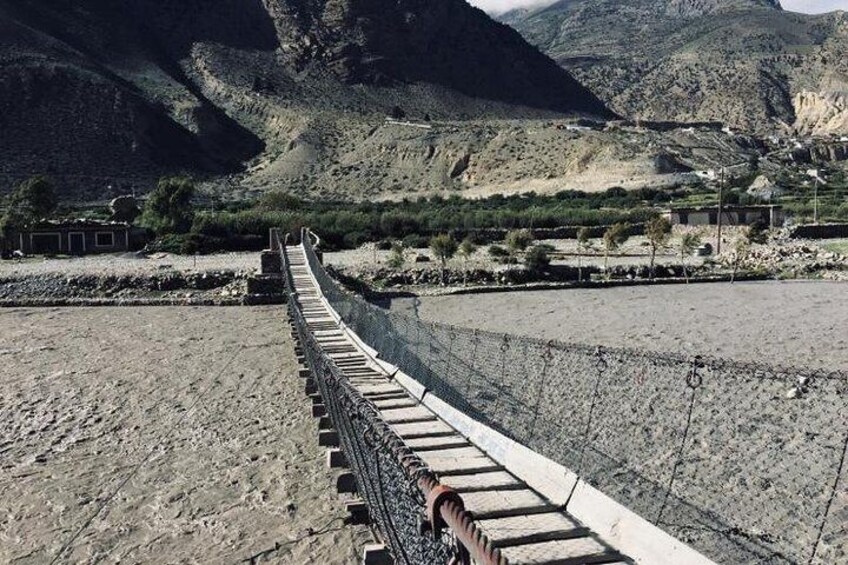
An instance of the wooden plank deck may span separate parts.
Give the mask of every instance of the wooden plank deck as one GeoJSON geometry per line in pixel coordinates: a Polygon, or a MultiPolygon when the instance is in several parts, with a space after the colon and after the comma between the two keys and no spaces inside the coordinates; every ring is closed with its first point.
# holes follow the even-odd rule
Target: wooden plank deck
{"type": "Polygon", "coordinates": [[[600,540],[586,527],[510,473],[390,379],[388,374],[338,326],[311,273],[302,247],[287,247],[292,270],[297,302],[319,344],[348,378],[350,383],[377,408],[390,426],[439,478],[440,482],[460,492],[468,510],[478,525],[511,564],[562,565],[603,563],[619,565],[630,563],[628,559],[600,540]]]}

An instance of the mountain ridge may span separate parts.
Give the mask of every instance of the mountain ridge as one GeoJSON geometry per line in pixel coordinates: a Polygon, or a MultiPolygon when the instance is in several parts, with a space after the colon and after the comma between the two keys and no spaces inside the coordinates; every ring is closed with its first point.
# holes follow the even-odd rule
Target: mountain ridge
{"type": "Polygon", "coordinates": [[[462,119],[487,116],[568,115],[602,118],[614,116],[597,98],[559,66],[524,41],[518,33],[460,0],[400,0],[388,8],[375,0],[187,0],[177,3],[161,0],[22,0],[0,0],[0,118],[11,141],[0,147],[0,183],[4,191],[27,174],[46,173],[59,178],[137,178],[147,188],[158,175],[183,172],[209,176],[233,174],[289,151],[289,146],[313,145],[308,157],[319,167],[329,136],[321,131],[329,116],[386,114],[398,105],[423,117],[462,119]]]}
{"type": "Polygon", "coordinates": [[[625,5],[611,0],[566,0],[535,10],[507,13],[500,17],[571,72],[617,112],[639,119],[665,121],[722,121],[735,128],[762,134],[804,134],[837,132],[823,123],[840,123],[843,117],[833,114],[830,120],[817,120],[806,115],[807,107],[798,105],[798,95],[813,92],[823,99],[842,98],[848,89],[848,70],[843,53],[848,52],[848,16],[841,12],[809,16],[783,10],[778,2],[745,0],[730,3],[687,1],[636,0],[625,5]]]}

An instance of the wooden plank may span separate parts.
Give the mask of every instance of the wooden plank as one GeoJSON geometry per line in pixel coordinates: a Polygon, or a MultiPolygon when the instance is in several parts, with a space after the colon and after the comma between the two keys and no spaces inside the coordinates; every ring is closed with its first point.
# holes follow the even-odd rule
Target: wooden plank
{"type": "Polygon", "coordinates": [[[420,405],[413,399],[408,397],[407,398],[397,399],[377,400],[373,402],[376,407],[382,410],[387,409],[406,408],[420,405]]]}
{"type": "Polygon", "coordinates": [[[526,488],[519,490],[504,490],[472,492],[463,494],[466,510],[471,511],[476,519],[482,519],[513,516],[526,514],[547,512],[558,509],[555,505],[531,490],[526,488]]]}
{"type": "Polygon", "coordinates": [[[550,512],[546,513],[482,520],[476,521],[478,525],[496,547],[502,547],[589,536],[589,530],[581,526],[574,520],[562,512],[550,512]]]}
{"type": "Polygon", "coordinates": [[[486,457],[485,453],[475,447],[470,445],[465,445],[467,446],[437,449],[423,452],[419,456],[426,462],[438,459],[475,458],[486,457]]]}
{"type": "Polygon", "coordinates": [[[526,488],[526,486],[509,473],[505,471],[495,471],[497,472],[478,473],[463,475],[457,475],[447,476],[440,478],[440,482],[445,485],[455,489],[461,493],[468,493],[495,490],[517,490],[526,488]]]}
{"type": "Polygon", "coordinates": [[[448,436],[413,438],[405,439],[405,444],[414,450],[420,455],[428,450],[436,450],[454,447],[466,446],[470,445],[467,439],[457,434],[448,436]]]}
{"type": "Polygon", "coordinates": [[[430,469],[441,477],[453,475],[462,475],[472,473],[479,473],[496,471],[504,468],[487,457],[479,457],[477,458],[439,459],[428,462],[428,465],[430,469]]]}
{"type": "Polygon", "coordinates": [[[587,537],[574,539],[551,541],[502,548],[501,552],[511,565],[586,565],[600,563],[605,563],[621,559],[618,553],[610,550],[595,539],[587,537]]]}
{"type": "Polygon", "coordinates": [[[382,418],[388,423],[403,423],[436,420],[435,415],[425,407],[418,406],[407,408],[385,409],[381,411],[382,418]]]}
{"type": "Polygon", "coordinates": [[[439,420],[415,423],[397,424],[391,426],[401,438],[406,438],[429,437],[443,435],[451,435],[455,433],[451,427],[439,420]]]}
{"type": "Polygon", "coordinates": [[[474,473],[483,473],[503,470],[502,466],[491,459],[474,446],[430,451],[422,452],[418,454],[431,470],[443,477],[454,475],[466,475],[474,473]]]}
{"type": "Polygon", "coordinates": [[[386,383],[387,384],[369,385],[364,385],[356,388],[360,393],[366,396],[370,395],[393,394],[401,393],[405,395],[405,391],[400,387],[394,384],[386,383]]]}

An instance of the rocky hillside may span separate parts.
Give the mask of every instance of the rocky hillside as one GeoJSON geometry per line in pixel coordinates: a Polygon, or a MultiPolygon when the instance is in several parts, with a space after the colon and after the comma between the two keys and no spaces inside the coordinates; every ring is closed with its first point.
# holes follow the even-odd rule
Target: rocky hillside
{"type": "Polygon", "coordinates": [[[272,186],[279,175],[291,189],[313,187],[348,148],[355,146],[396,105],[413,118],[451,121],[557,116],[611,117],[607,107],[568,73],[521,38],[519,34],[461,0],[245,0],[0,0],[0,193],[30,174],[47,173],[56,178],[68,197],[80,199],[104,198],[132,187],[144,190],[161,174],[185,172],[212,178],[241,173],[240,183],[261,173],[264,186],[272,186]]]}
{"type": "Polygon", "coordinates": [[[544,8],[510,12],[501,17],[596,92],[614,110],[629,117],[663,121],[721,121],[737,128],[763,133],[781,132],[810,133],[846,132],[848,80],[848,14],[840,12],[811,17],[782,10],[777,0],[630,0],[562,0],[544,8]]]}

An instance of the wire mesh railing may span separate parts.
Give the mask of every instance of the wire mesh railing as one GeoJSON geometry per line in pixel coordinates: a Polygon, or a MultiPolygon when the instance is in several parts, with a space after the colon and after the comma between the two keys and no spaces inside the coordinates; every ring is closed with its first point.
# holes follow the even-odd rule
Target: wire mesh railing
{"type": "Polygon", "coordinates": [[[742,363],[716,358],[693,358],[624,349],[610,349],[499,334],[428,322],[382,309],[341,288],[324,269],[307,237],[305,247],[310,267],[324,294],[346,324],[387,361],[394,364],[449,404],[539,453],[577,472],[583,479],[648,520],[721,563],[848,563],[848,470],[845,463],[848,446],[848,374],[742,363]]]}
{"type": "Polygon", "coordinates": [[[460,496],[441,485],[425,464],[384,421],[375,405],[359,393],[329,355],[325,354],[317,339],[310,331],[299,302],[298,290],[294,287],[290,260],[284,246],[277,240],[281,252],[288,296],[288,311],[312,378],[318,388],[348,464],[356,479],[357,491],[367,504],[371,520],[391,553],[395,563],[402,565],[447,564],[469,564],[471,560],[482,565],[507,565],[500,551],[491,545],[466,512],[460,496]]]}

